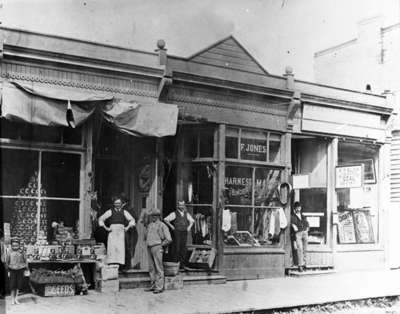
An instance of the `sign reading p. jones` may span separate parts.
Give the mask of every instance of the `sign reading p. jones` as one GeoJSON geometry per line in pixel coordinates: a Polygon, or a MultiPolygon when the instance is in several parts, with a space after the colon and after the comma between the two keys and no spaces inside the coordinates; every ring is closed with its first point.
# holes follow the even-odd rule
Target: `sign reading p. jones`
{"type": "Polygon", "coordinates": [[[349,166],[342,166],[336,167],[336,188],[354,188],[361,187],[363,186],[364,170],[364,165],[360,164],[361,165],[349,166]]]}

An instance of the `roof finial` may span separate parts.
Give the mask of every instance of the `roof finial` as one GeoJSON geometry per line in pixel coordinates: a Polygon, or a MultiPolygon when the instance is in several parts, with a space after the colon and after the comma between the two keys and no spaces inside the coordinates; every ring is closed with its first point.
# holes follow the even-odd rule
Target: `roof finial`
{"type": "Polygon", "coordinates": [[[166,65],[167,61],[167,52],[166,54],[167,49],[165,48],[166,44],[164,40],[163,39],[159,39],[157,42],[157,49],[154,51],[158,52],[159,58],[159,64],[162,65],[166,65]]]}

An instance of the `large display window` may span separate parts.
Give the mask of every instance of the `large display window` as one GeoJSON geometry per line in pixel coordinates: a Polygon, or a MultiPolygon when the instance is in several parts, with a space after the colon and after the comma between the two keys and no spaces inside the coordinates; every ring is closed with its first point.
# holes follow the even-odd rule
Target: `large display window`
{"type": "Polygon", "coordinates": [[[73,150],[67,150],[68,145],[82,146],[82,129],[59,128],[39,126],[22,123],[16,123],[1,119],[1,131],[0,150],[2,169],[0,195],[0,205],[4,223],[10,223],[11,236],[18,236],[26,243],[35,243],[38,238],[45,239],[52,242],[53,236],[51,226],[52,222],[60,223],[78,232],[79,211],[81,200],[81,165],[83,157],[83,153],[80,148],[73,150]],[[36,147],[31,147],[33,142],[36,147]]]}
{"type": "Polygon", "coordinates": [[[277,199],[277,189],[281,181],[281,170],[276,168],[257,166],[233,165],[228,165],[225,169],[225,220],[229,222],[224,225],[225,237],[224,241],[226,245],[233,246],[258,246],[279,244],[282,224],[286,217],[283,217],[283,210],[273,202],[277,199]]]}
{"type": "Polygon", "coordinates": [[[379,222],[379,200],[377,179],[379,146],[352,142],[339,141],[338,146],[338,167],[336,170],[336,183],[340,187],[336,189],[337,195],[338,225],[338,238],[337,240],[339,244],[370,244],[377,243],[379,232],[378,228],[379,222]]]}

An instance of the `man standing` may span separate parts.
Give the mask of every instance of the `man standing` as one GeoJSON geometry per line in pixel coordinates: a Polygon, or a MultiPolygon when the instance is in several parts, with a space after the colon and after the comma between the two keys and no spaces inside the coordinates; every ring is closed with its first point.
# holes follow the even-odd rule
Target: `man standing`
{"type": "Polygon", "coordinates": [[[163,258],[163,247],[167,246],[172,241],[170,233],[167,226],[160,220],[161,216],[161,212],[157,209],[153,209],[150,213],[150,220],[145,233],[145,239],[147,247],[148,252],[149,266],[149,273],[151,281],[151,287],[145,291],[153,291],[153,293],[161,293],[164,289],[164,281],[163,258]]]}
{"type": "Polygon", "coordinates": [[[175,262],[180,262],[180,267],[183,268],[185,264],[187,236],[192,227],[194,223],[194,219],[192,217],[187,211],[186,206],[184,201],[178,201],[177,210],[171,213],[166,217],[164,219],[165,223],[172,229],[174,233],[174,237],[173,256],[175,262]]]}
{"type": "Polygon", "coordinates": [[[301,212],[302,208],[300,202],[295,202],[293,206],[293,213],[291,216],[291,224],[293,232],[296,248],[299,271],[302,272],[306,269],[306,255],[308,240],[308,232],[309,226],[308,222],[301,212]]]}

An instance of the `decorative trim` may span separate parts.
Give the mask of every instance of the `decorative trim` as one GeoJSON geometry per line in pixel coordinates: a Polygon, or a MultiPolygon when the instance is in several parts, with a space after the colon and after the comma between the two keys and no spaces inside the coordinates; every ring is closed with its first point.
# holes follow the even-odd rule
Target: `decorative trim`
{"type": "Polygon", "coordinates": [[[139,96],[157,98],[157,93],[158,85],[157,81],[152,82],[137,78],[124,78],[94,73],[90,73],[82,71],[76,71],[39,66],[28,64],[4,62],[1,65],[1,77],[11,79],[51,84],[55,85],[64,86],[109,92],[135,95],[139,96]]]}
{"type": "Polygon", "coordinates": [[[289,101],[280,103],[277,103],[266,100],[262,101],[261,97],[256,97],[260,99],[256,99],[253,97],[244,97],[235,93],[220,93],[216,91],[209,91],[184,87],[173,86],[169,91],[167,99],[170,102],[175,102],[196,104],[210,106],[210,107],[231,109],[241,111],[245,111],[273,115],[286,116],[289,103],[289,101]],[[281,108],[277,107],[281,105],[281,108]]]}

